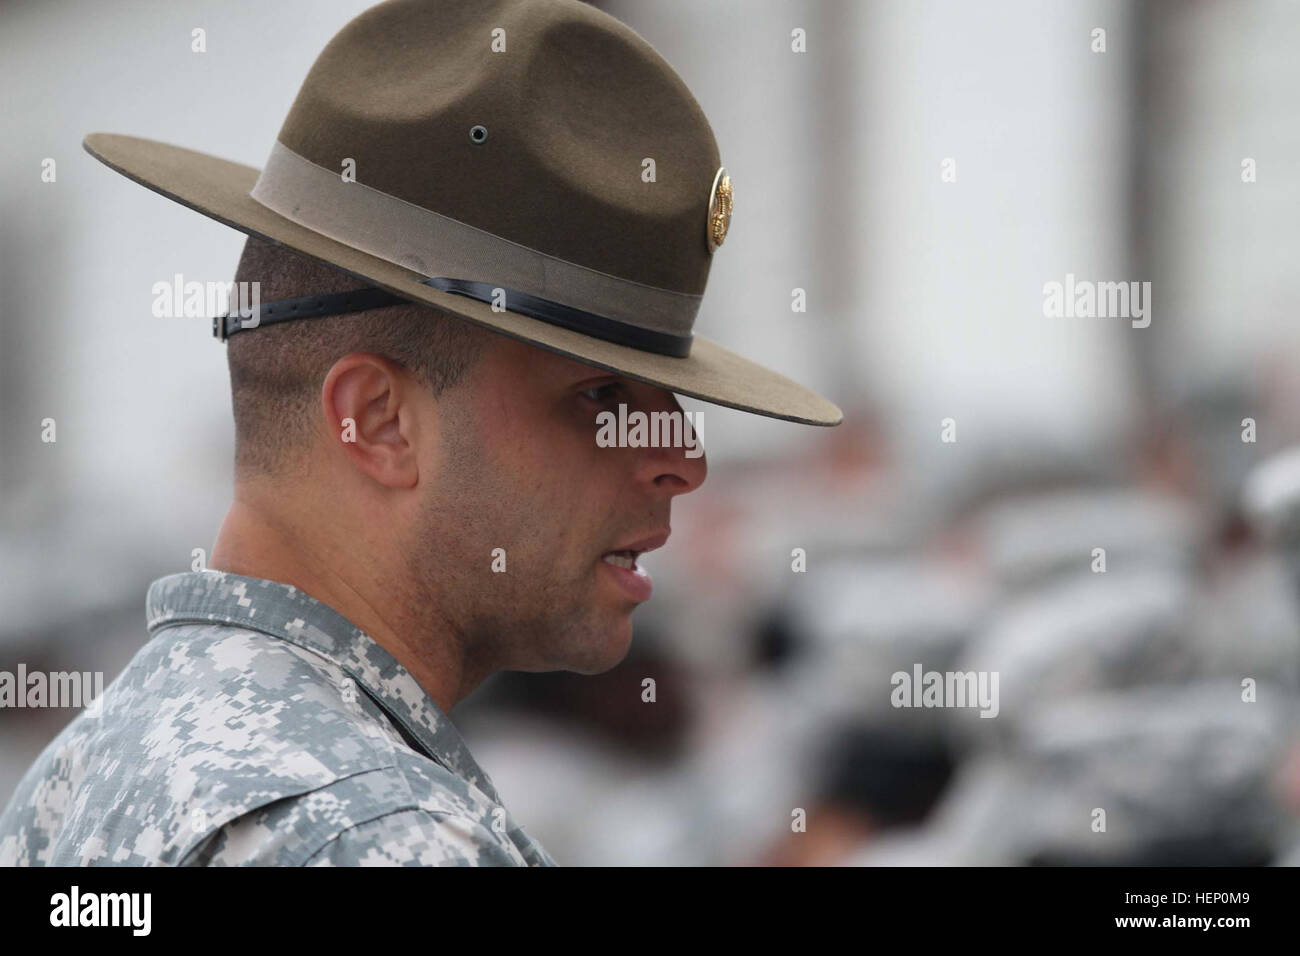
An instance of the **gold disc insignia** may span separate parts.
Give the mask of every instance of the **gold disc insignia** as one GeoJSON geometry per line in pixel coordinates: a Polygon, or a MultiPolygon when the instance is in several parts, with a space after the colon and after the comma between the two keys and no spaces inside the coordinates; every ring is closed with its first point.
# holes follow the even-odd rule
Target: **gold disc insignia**
{"type": "Polygon", "coordinates": [[[710,195],[706,235],[709,252],[713,253],[724,242],[730,223],[733,205],[733,190],[732,183],[724,167],[720,167],[715,176],[710,195]]]}

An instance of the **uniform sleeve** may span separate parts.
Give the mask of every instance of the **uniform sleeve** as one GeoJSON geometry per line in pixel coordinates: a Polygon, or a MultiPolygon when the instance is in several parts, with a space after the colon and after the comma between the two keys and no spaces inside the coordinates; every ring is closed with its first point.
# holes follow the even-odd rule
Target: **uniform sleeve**
{"type": "Polygon", "coordinates": [[[487,827],[466,818],[415,809],[410,809],[387,814],[343,831],[319,848],[304,862],[303,866],[527,866],[526,860],[505,839],[497,836],[487,827]]]}

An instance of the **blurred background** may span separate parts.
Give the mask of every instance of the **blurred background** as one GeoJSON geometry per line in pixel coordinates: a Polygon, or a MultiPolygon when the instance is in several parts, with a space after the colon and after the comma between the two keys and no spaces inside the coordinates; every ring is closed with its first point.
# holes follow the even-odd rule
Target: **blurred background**
{"type": "MultiPolygon", "coordinates": [[[[676,67],[710,118],[736,191],[736,208],[696,329],[828,394],[846,410],[842,427],[813,429],[704,405],[710,474],[701,491],[676,501],[672,545],[648,558],[656,597],[637,612],[631,655],[604,676],[498,674],[451,716],[516,818],[563,864],[871,865],[1300,864],[1300,458],[1300,336],[1293,315],[1300,291],[1300,5],[1280,0],[1158,2],[774,0],[602,0],[676,67]],[[891,674],[916,667],[999,674],[1000,712],[891,706],[891,674]],[[1066,279],[1151,282],[1150,327],[1121,318],[1045,317],[1044,285],[1066,279]],[[658,701],[641,702],[644,678],[656,680],[658,701]]],[[[189,569],[193,548],[210,548],[231,493],[233,432],[225,358],[205,320],[152,318],[153,282],[232,279],[244,237],[111,173],[81,150],[84,134],[104,130],[161,139],[261,167],[312,59],[367,0],[0,2],[0,87],[6,127],[0,170],[0,670],[102,670],[110,681],[144,642],[144,594],[151,579],[189,569]],[[207,53],[190,52],[193,28],[206,30],[207,53]],[[57,421],[57,443],[40,440],[44,418],[57,421]]],[[[73,711],[0,710],[0,802],[73,711]]]]}

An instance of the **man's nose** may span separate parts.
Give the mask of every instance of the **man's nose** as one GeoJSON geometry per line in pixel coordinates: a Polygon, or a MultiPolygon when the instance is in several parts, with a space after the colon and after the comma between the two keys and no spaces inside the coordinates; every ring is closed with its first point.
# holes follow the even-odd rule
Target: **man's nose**
{"type": "Polygon", "coordinates": [[[657,490],[670,496],[692,492],[703,483],[707,474],[707,461],[700,429],[696,429],[701,413],[684,413],[674,396],[668,395],[669,401],[662,404],[656,402],[654,411],[671,412],[682,421],[680,430],[673,424],[669,430],[674,440],[680,438],[680,443],[662,442],[638,449],[638,477],[654,485],[657,490]]]}

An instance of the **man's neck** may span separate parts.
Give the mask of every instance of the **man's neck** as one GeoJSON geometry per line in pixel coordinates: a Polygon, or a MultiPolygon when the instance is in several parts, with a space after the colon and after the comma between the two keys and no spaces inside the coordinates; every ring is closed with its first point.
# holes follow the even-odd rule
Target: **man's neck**
{"type": "Polygon", "coordinates": [[[212,569],[280,582],[293,586],[333,609],[387,650],[409,672],[446,715],[480,681],[463,688],[464,655],[453,634],[439,634],[437,623],[410,612],[423,604],[416,595],[405,593],[409,585],[374,565],[359,567],[353,562],[354,553],[327,539],[317,539],[303,531],[280,511],[260,504],[254,496],[237,494],[217,535],[209,565],[212,569]]]}

